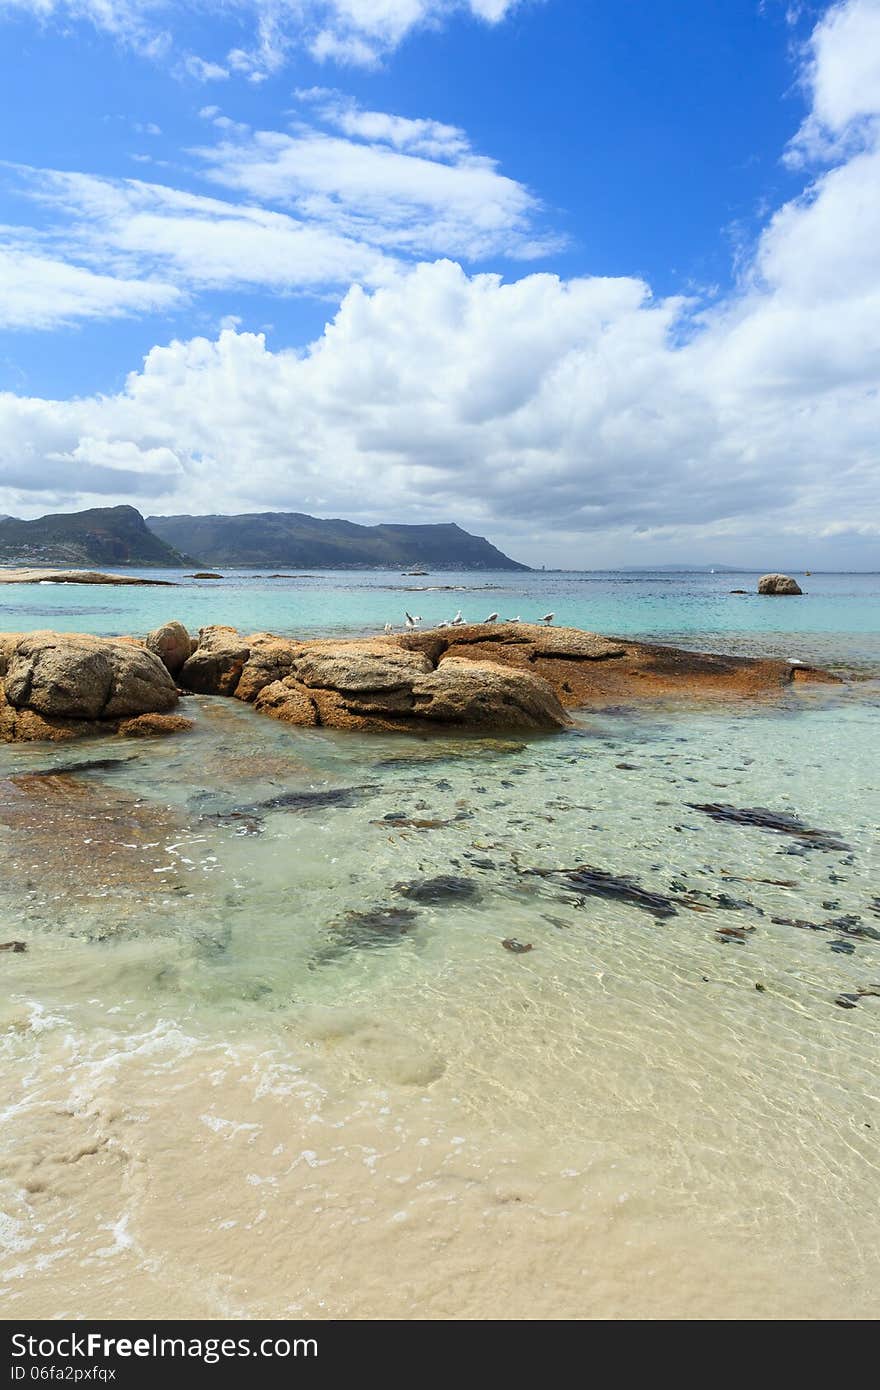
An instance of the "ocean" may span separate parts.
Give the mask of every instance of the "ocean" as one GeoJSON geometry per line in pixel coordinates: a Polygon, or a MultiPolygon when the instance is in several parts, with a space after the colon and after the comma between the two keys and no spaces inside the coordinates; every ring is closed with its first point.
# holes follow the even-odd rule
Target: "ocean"
{"type": "Polygon", "coordinates": [[[880,1285],[880,575],[811,575],[803,598],[757,598],[754,573],[403,574],[321,572],[285,579],[228,572],[217,582],[144,571],[180,587],[4,586],[2,628],[142,634],[167,619],[285,633],[355,635],[419,613],[425,626],[442,619],[521,616],[708,650],[798,658],[854,675],[839,686],[800,685],[773,699],[583,709],[571,729],[544,738],[362,735],[284,726],[233,700],[189,698],[194,733],[159,741],[0,746],[0,941],[23,940],[26,952],[1,952],[0,1296],[6,1317],[629,1318],[874,1318],[880,1285]],[[718,805],[796,815],[815,835],[786,833],[701,810],[718,805]],[[566,872],[584,866],[613,878],[602,893],[582,891],[566,872]]]}

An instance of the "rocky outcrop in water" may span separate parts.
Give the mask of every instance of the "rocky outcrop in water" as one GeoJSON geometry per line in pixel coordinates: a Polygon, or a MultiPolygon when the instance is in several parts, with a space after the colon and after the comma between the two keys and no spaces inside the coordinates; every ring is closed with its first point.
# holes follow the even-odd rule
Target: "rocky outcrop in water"
{"type": "Polygon", "coordinates": [[[127,721],[149,715],[154,724],[149,732],[165,731],[162,721],[179,701],[175,682],[156,654],[132,639],[106,639],[78,634],[37,632],[25,635],[7,635],[0,638],[0,738],[7,741],[62,740],[87,734],[115,732],[127,721]]]}
{"type": "Polygon", "coordinates": [[[185,664],[178,677],[184,688],[202,693],[234,695],[279,720],[298,725],[351,729],[395,730],[421,723],[472,728],[548,730],[564,726],[569,720],[551,685],[532,670],[513,670],[475,654],[474,658],[446,654],[444,641],[414,643],[397,636],[351,641],[296,642],[261,632],[245,639],[232,628],[211,627],[201,630],[197,649],[185,664]]]}
{"type": "Polygon", "coordinates": [[[802,590],[796,581],[790,576],[772,572],[761,577],[758,583],[758,593],[762,595],[777,595],[781,596],[790,595],[802,595],[802,590]]]}
{"type": "Polygon", "coordinates": [[[245,638],[232,628],[214,627],[201,630],[198,647],[179,675],[182,686],[202,693],[235,695],[267,714],[293,724],[355,729],[402,729],[421,722],[458,727],[537,730],[561,727],[566,722],[565,709],[595,703],[628,703],[645,698],[751,695],[780,691],[796,680],[835,680],[833,676],[800,663],[704,654],[601,636],[576,629],[517,623],[465,625],[356,640],[318,640],[299,642],[262,632],[245,638]]]}
{"type": "Polygon", "coordinates": [[[518,623],[476,624],[360,639],[299,641],[264,632],[244,636],[228,625],[202,628],[195,642],[181,624],[169,621],[142,642],[132,638],[108,639],[50,632],[0,637],[0,676],[7,683],[0,707],[0,739],[64,738],[111,730],[134,734],[177,731],[187,723],[167,715],[178,699],[175,678],[185,692],[237,697],[270,716],[295,725],[341,729],[390,731],[443,726],[451,729],[549,731],[570,723],[566,709],[593,704],[631,704],[642,699],[749,696],[780,692],[795,681],[835,681],[837,677],[802,663],[698,653],[564,628],[518,623]]]}

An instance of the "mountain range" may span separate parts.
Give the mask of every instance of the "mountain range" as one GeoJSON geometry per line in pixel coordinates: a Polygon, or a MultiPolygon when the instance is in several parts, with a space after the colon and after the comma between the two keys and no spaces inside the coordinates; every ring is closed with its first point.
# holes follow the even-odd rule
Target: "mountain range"
{"type": "Polygon", "coordinates": [[[134,507],[124,505],[46,516],[29,522],[9,517],[0,518],[0,564],[67,566],[99,565],[178,568],[188,566],[319,568],[369,568],[475,570],[528,570],[482,538],[471,534],[454,524],[364,526],[340,519],[318,519],[305,514],[274,512],[234,515],[143,517],[134,507]]]}

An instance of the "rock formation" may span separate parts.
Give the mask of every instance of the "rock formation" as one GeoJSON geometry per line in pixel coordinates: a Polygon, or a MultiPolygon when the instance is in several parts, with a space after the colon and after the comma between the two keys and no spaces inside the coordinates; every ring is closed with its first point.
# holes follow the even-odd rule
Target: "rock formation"
{"type": "Polygon", "coordinates": [[[317,640],[300,642],[263,633],[244,638],[234,629],[217,627],[202,629],[197,650],[180,673],[181,685],[204,693],[233,694],[266,713],[291,723],[353,729],[401,729],[423,721],[462,727],[510,729],[559,728],[566,722],[565,707],[657,697],[752,695],[782,689],[795,680],[834,679],[813,668],[788,662],[702,654],[592,634],[575,629],[507,622],[496,625],[476,624],[358,640],[317,640]]]}
{"type": "Polygon", "coordinates": [[[186,628],[178,622],[170,621],[148,634],[145,644],[148,650],[157,655],[171,675],[176,676],[195,649],[195,645],[186,628]]]}
{"type": "Polygon", "coordinates": [[[88,733],[115,732],[123,721],[149,714],[154,719],[154,733],[162,729],[162,717],[178,703],[178,693],[174,682],[159,658],[142,644],[130,639],[107,639],[79,634],[39,632],[0,637],[0,739],[20,741],[47,739],[58,741],[88,733]]]}
{"type": "Polygon", "coordinates": [[[181,623],[166,623],[142,641],[46,632],[0,636],[0,740],[60,739],[107,732],[141,736],[190,728],[190,721],[169,713],[179,699],[175,679],[186,692],[239,698],[272,717],[297,725],[357,730],[399,730],[443,726],[457,729],[550,731],[570,723],[566,709],[593,704],[619,704],[648,698],[752,696],[778,692],[795,681],[837,679],[806,664],[696,653],[564,628],[519,623],[477,624],[353,640],[295,640],[263,632],[245,637],[232,627],[213,626],[202,629],[195,644],[181,623]]]}
{"type": "Polygon", "coordinates": [[[761,577],[758,583],[758,593],[764,595],[802,595],[802,590],[796,581],[790,576],[772,572],[761,577]]]}

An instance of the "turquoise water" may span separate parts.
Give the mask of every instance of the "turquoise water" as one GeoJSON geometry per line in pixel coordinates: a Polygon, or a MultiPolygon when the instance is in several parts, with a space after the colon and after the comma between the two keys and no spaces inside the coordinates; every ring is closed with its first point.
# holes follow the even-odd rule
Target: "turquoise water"
{"type": "Polygon", "coordinates": [[[10,1315],[418,1317],[875,1317],[880,1309],[880,672],[876,576],[813,576],[804,599],[734,598],[755,576],[486,575],[410,577],[335,573],[295,582],[240,576],[175,589],[13,588],[3,626],[142,632],[166,617],[293,632],[375,630],[407,608],[425,618],[557,614],[557,621],[703,646],[832,660],[861,678],[730,706],[666,703],[579,714],[573,728],[539,739],[343,734],[284,726],[233,700],[192,698],[193,734],[134,744],[111,738],[63,748],[0,745],[0,902],[5,934],[29,949],[0,955],[6,993],[0,1008],[0,1296],[10,1315]],[[633,880],[674,907],[660,917],[629,899],[577,894],[559,871],[582,864],[633,880]],[[823,842],[713,819],[697,806],[767,807],[833,833],[823,842]],[[436,580],[462,589],[414,595],[396,590],[436,580]],[[265,803],[300,791],[319,800],[279,809],[265,803]],[[122,759],[78,774],[76,763],[122,759]]]}
{"type": "Polygon", "coordinates": [[[421,578],[375,571],[313,572],[308,577],[273,579],[247,572],[226,572],[222,581],[195,581],[176,571],[130,571],[147,577],[174,580],[176,589],[33,585],[0,587],[0,630],[28,630],[39,627],[139,636],[172,617],[194,630],[211,623],[225,623],[246,631],[268,630],[283,634],[351,634],[380,630],[389,622],[402,627],[406,610],[422,617],[425,626],[453,617],[458,608],[467,620],[478,621],[493,612],[530,621],[554,610],[556,623],[609,633],[733,650],[772,651],[805,659],[880,660],[880,574],[823,574],[801,579],[804,598],[776,599],[756,596],[757,574],[640,574],[621,572],[551,573],[433,573],[421,578]],[[798,651],[782,651],[789,634],[796,639],[798,651]],[[745,597],[729,593],[735,587],[753,591],[745,597]]]}

